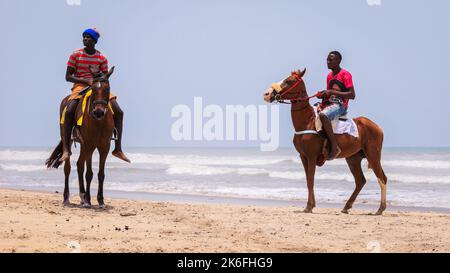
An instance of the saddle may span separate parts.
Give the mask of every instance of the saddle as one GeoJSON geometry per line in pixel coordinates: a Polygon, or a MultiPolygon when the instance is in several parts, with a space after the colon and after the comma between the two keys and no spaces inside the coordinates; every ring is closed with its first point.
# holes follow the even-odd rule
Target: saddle
{"type": "MultiPolygon", "coordinates": [[[[72,129],[71,137],[72,136],[71,140],[75,143],[82,143],[83,141],[81,134],[79,130],[83,123],[84,114],[88,111],[85,109],[89,109],[89,105],[90,101],[89,98],[92,93],[92,88],[88,87],[79,92],[79,95],[82,95],[75,111],[75,123],[72,129]]],[[[65,120],[65,116],[67,108],[67,104],[63,110],[61,115],[60,124],[64,124],[65,120]]],[[[114,128],[112,140],[117,140],[117,130],[118,129],[114,128]]],[[[109,109],[113,115],[114,112],[110,104],[108,104],[109,109]]],[[[67,103],[69,101],[66,101],[66,105],[67,103]]]]}
{"type": "MultiPolygon", "coordinates": [[[[335,135],[348,134],[354,137],[358,138],[359,135],[357,126],[353,119],[347,117],[347,113],[344,114],[337,119],[331,121],[332,128],[335,135]]],[[[319,111],[317,103],[314,107],[315,119],[315,126],[317,133],[325,139],[322,149],[322,154],[318,158],[316,164],[318,167],[323,166],[327,159],[327,155],[330,149],[330,145],[326,133],[324,132],[322,123],[319,116],[319,111]]]]}
{"type": "MultiPolygon", "coordinates": [[[[344,114],[337,119],[336,120],[332,120],[331,123],[333,130],[334,134],[340,135],[341,134],[348,134],[352,136],[357,138],[359,137],[358,130],[356,124],[353,120],[353,119],[347,117],[347,113],[344,114]]],[[[317,132],[319,133],[323,131],[323,126],[319,116],[319,111],[318,107],[314,104],[315,122],[315,127],[317,132]]]]}

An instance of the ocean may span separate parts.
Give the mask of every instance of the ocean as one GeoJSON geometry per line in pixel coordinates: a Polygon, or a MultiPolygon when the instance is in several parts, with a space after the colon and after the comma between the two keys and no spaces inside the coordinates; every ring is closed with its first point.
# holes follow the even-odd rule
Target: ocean
{"type": "MultiPolygon", "coordinates": [[[[110,155],[106,163],[105,195],[123,193],[140,195],[147,193],[246,198],[293,201],[304,207],[307,196],[307,190],[304,171],[294,147],[280,149],[274,152],[262,152],[255,148],[131,148],[124,149],[133,163],[125,163],[110,155]]],[[[382,163],[388,179],[388,206],[400,206],[450,209],[450,148],[383,148],[382,163]]],[[[44,165],[45,159],[50,155],[52,148],[0,148],[0,188],[5,188],[62,192],[64,185],[63,167],[56,169],[46,169],[44,165]]],[[[315,188],[316,200],[320,207],[320,202],[343,204],[349,198],[354,188],[354,181],[344,159],[340,159],[328,162],[316,170],[315,188]]],[[[376,177],[367,167],[367,161],[363,159],[363,168],[367,181],[355,204],[379,204],[380,192],[376,177]]],[[[74,150],[71,158],[72,168],[70,180],[71,194],[78,194],[78,183],[76,169],[76,162],[80,148],[74,150]]],[[[96,196],[98,161],[98,153],[94,153],[94,178],[91,191],[92,196],[96,196]]]]}

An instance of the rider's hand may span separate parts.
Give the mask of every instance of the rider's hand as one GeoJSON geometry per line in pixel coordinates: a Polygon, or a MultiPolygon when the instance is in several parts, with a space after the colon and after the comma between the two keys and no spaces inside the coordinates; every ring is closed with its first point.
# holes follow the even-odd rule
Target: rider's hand
{"type": "Polygon", "coordinates": [[[330,90],[322,90],[324,91],[320,91],[318,96],[316,97],[323,98],[327,98],[331,96],[332,94],[330,90]]]}

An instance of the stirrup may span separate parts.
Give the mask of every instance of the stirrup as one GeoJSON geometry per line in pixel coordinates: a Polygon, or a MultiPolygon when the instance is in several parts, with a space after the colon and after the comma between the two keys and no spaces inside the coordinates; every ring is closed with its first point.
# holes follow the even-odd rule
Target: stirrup
{"type": "Polygon", "coordinates": [[[80,129],[76,127],[78,126],[74,126],[71,131],[71,142],[72,140],[75,147],[76,149],[76,144],[77,142],[81,144],[82,144],[83,140],[82,142],[81,134],[79,130],[80,129]]]}
{"type": "Polygon", "coordinates": [[[115,140],[114,141],[118,140],[117,134],[118,136],[118,131],[115,127],[113,131],[113,137],[112,135],[111,140],[115,140]]]}

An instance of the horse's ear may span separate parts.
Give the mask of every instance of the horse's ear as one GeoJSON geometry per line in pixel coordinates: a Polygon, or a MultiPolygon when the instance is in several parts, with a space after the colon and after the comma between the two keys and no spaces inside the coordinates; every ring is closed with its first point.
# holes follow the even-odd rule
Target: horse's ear
{"type": "Polygon", "coordinates": [[[109,78],[112,74],[114,72],[115,66],[112,66],[114,67],[110,67],[112,68],[107,72],[106,77],[108,80],[109,78]]]}
{"type": "Polygon", "coordinates": [[[301,78],[305,75],[306,71],[306,68],[304,68],[303,71],[298,70],[299,72],[299,77],[301,78]]]}

